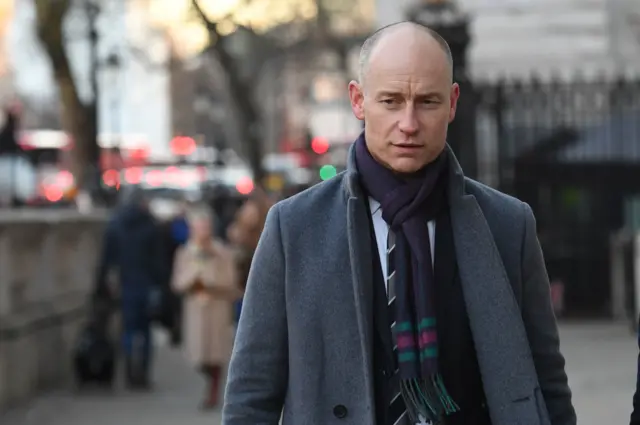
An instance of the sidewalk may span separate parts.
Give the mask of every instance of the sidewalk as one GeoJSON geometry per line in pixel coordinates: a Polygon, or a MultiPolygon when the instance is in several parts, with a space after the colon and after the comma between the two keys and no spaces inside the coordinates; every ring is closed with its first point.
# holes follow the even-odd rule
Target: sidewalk
{"type": "MultiPolygon", "coordinates": [[[[203,383],[198,375],[185,364],[180,351],[162,347],[158,353],[156,368],[156,391],[147,395],[132,394],[120,389],[113,394],[75,394],[70,391],[63,391],[39,398],[29,409],[24,409],[0,420],[3,425],[216,425],[220,423],[219,412],[203,413],[197,411],[203,383]]],[[[581,323],[577,324],[563,324],[561,328],[562,349],[567,358],[567,369],[580,425],[621,425],[628,424],[636,373],[637,353],[635,338],[623,324],[581,323]]]]}
{"type": "Polygon", "coordinates": [[[582,323],[578,324],[562,324],[561,329],[561,348],[567,360],[567,372],[574,397],[574,403],[578,416],[578,424],[583,425],[622,425],[629,424],[633,395],[635,387],[638,352],[636,339],[626,324],[582,323]]]}
{"type": "Polygon", "coordinates": [[[42,397],[28,408],[13,412],[6,418],[0,417],[0,424],[5,425],[175,425],[179,424],[190,425],[216,425],[220,423],[220,411],[206,412],[199,411],[198,406],[202,398],[204,382],[197,373],[186,365],[180,350],[161,347],[157,353],[155,369],[155,390],[147,394],[132,393],[123,389],[121,385],[112,394],[97,390],[89,393],[78,394],[72,390],[66,390],[42,397]]]}

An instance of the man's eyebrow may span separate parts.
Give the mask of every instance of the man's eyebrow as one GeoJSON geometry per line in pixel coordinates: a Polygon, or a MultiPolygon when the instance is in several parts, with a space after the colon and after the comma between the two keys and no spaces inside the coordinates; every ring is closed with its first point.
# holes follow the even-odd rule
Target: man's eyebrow
{"type": "Polygon", "coordinates": [[[392,96],[396,96],[401,95],[403,94],[399,91],[391,90],[382,90],[376,93],[376,97],[392,96]]]}
{"type": "MultiPolygon", "coordinates": [[[[390,90],[381,90],[374,95],[377,97],[383,97],[388,96],[390,97],[403,95],[402,91],[390,90]]],[[[442,95],[439,91],[431,91],[419,92],[415,94],[415,97],[441,97],[442,95]]]]}

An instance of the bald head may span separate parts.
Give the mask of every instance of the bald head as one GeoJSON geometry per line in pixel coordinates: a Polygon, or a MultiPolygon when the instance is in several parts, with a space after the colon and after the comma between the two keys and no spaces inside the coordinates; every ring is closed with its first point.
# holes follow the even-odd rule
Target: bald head
{"type": "Polygon", "coordinates": [[[387,56],[391,54],[405,54],[418,55],[432,60],[434,54],[439,55],[449,70],[453,83],[453,59],[449,45],[438,33],[431,29],[415,22],[406,21],[389,25],[381,28],[368,37],[363,44],[360,51],[358,77],[360,84],[364,86],[367,74],[371,64],[379,56],[387,56]]]}

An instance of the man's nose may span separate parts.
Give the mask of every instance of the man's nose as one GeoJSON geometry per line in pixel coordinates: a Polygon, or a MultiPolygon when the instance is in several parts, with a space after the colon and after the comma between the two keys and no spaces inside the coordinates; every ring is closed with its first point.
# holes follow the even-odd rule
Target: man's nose
{"type": "Polygon", "coordinates": [[[418,132],[418,120],[417,122],[415,111],[412,104],[407,104],[400,121],[399,122],[399,127],[400,131],[407,135],[413,135],[418,132]]]}

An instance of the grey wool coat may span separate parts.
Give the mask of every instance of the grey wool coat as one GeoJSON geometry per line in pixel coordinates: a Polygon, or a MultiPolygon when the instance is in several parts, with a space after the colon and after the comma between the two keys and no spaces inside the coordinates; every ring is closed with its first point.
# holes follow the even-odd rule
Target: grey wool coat
{"type": "MultiPolygon", "coordinates": [[[[251,267],[243,308],[229,370],[222,419],[223,425],[277,425],[282,416],[283,425],[375,425],[372,362],[373,333],[372,254],[367,214],[368,202],[360,188],[352,148],[347,171],[302,193],[279,203],[271,209],[251,267]]],[[[565,361],[560,351],[557,327],[550,300],[550,288],[532,211],[527,204],[464,177],[457,161],[451,154],[449,202],[458,266],[492,425],[574,425],[576,419],[565,369],[565,361]]]]}

